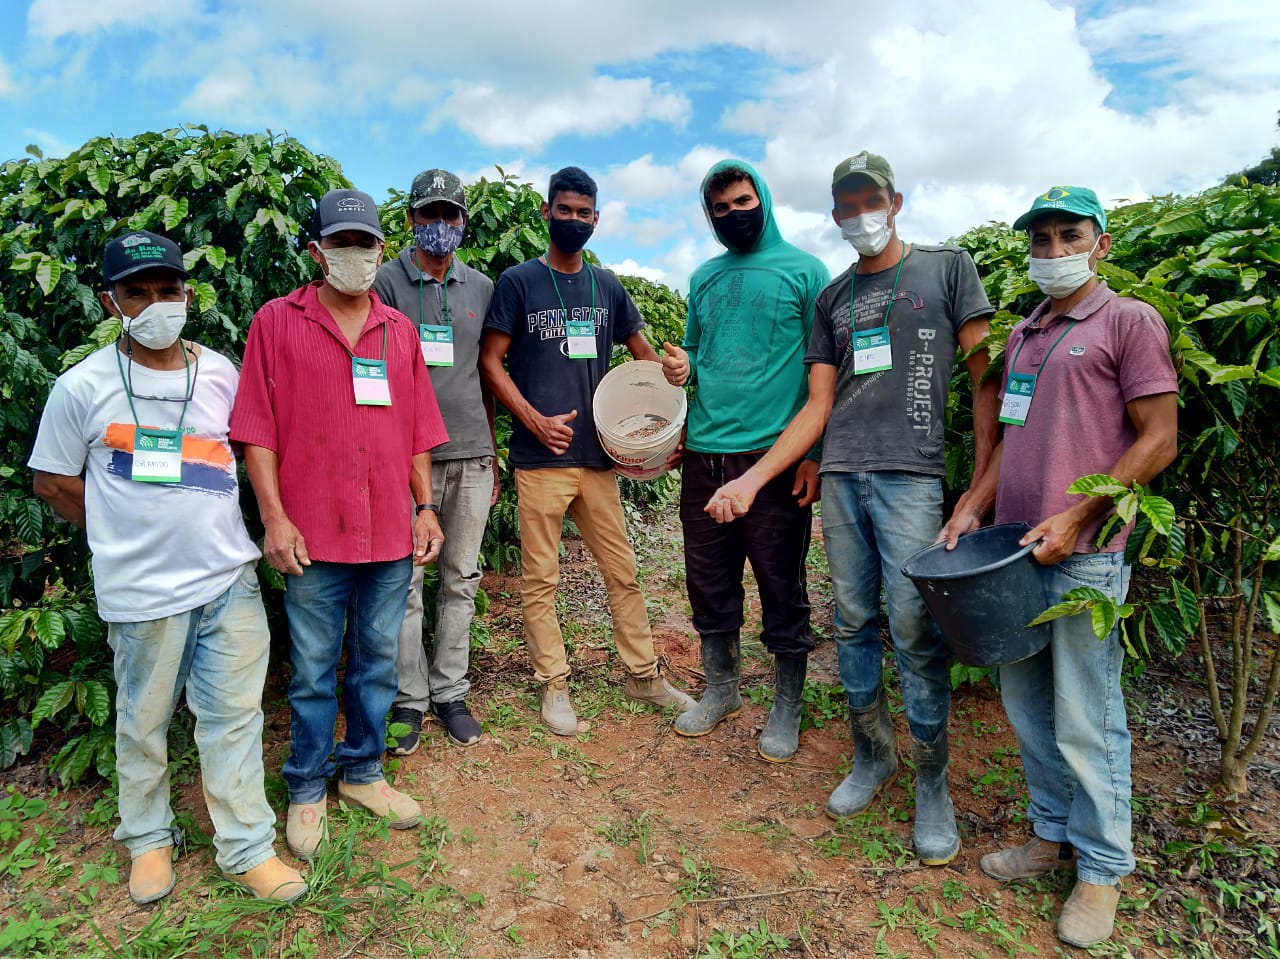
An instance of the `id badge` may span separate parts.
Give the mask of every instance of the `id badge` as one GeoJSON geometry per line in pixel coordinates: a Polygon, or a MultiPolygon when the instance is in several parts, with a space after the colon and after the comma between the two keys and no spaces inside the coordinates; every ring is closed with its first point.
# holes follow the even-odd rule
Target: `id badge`
{"type": "Polygon", "coordinates": [[[391,400],[385,360],[352,357],[353,388],[356,405],[391,406],[391,400]]]}
{"type": "Polygon", "coordinates": [[[882,326],[877,328],[854,332],[854,345],[853,364],[855,376],[892,369],[892,358],[890,336],[888,326],[882,326]]]}
{"type": "Polygon", "coordinates": [[[566,333],[568,341],[568,353],[570,358],[577,359],[593,359],[597,357],[594,320],[566,320],[566,333]]]}
{"type": "Polygon", "coordinates": [[[442,367],[453,367],[454,361],[453,328],[446,325],[437,325],[421,324],[419,329],[420,335],[420,343],[424,360],[427,366],[442,367]]]}
{"type": "Polygon", "coordinates": [[[179,431],[137,427],[135,431],[132,476],[132,481],[158,483],[180,483],[182,464],[182,436],[179,431]]]}
{"type": "Polygon", "coordinates": [[[1021,426],[1025,424],[1034,393],[1036,376],[1032,374],[1012,373],[1009,378],[998,419],[1000,423],[1021,426]]]}

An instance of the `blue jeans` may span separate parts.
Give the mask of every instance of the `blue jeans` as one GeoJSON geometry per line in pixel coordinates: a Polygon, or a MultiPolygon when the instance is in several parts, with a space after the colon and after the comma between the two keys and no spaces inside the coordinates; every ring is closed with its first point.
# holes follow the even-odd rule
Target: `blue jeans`
{"type": "Polygon", "coordinates": [[[408,557],[398,561],[357,564],[314,562],[299,576],[288,576],[284,602],[290,628],[292,674],[289,693],[291,711],[290,752],[283,769],[291,803],[314,803],[325,797],[326,781],[341,767],[343,780],[358,786],[383,779],[381,759],[385,746],[386,716],[397,690],[395,664],[412,562],[408,557]],[[337,711],[337,669],[345,639],[347,658],[343,684],[346,727],[345,739],[334,750],[334,734],[337,711]]]}
{"type": "MultiPolygon", "coordinates": [[[[1108,886],[1135,870],[1131,832],[1131,741],[1120,680],[1124,654],[1117,629],[1102,641],[1094,635],[1088,613],[1052,621],[1050,645],[1033,657],[1000,669],[1003,704],[1018,738],[1031,801],[1027,812],[1036,834],[1049,842],[1070,842],[1077,850],[1079,879],[1108,886]]],[[[1120,553],[1078,554],[1056,565],[1042,568],[1046,607],[1059,602],[1065,591],[1081,586],[1092,586],[1121,604],[1127,595],[1130,571],[1120,553]]]]}
{"type": "Polygon", "coordinates": [[[404,619],[399,636],[396,668],[399,688],[394,705],[426,712],[431,702],[442,704],[465,700],[471,686],[467,678],[470,644],[470,626],[475,613],[475,599],[482,576],[478,563],[493,490],[492,456],[432,462],[433,501],[439,506],[439,520],[445,539],[437,564],[439,578],[430,664],[423,644],[423,588],[425,567],[413,567],[404,619]]]}
{"type": "Polygon", "coordinates": [[[937,627],[913,584],[900,571],[907,557],[933,543],[943,523],[941,479],[902,470],[822,474],[822,526],[835,600],[834,625],[840,676],[852,709],[865,709],[873,705],[881,687],[882,645],[879,633],[879,612],[882,586],[898,666],[906,715],[913,736],[931,743],[946,727],[950,701],[947,651],[937,627]]]}
{"type": "Polygon", "coordinates": [[[174,845],[180,836],[173,825],[168,769],[167,736],[171,718],[183,686],[194,717],[204,792],[215,832],[216,862],[225,873],[242,873],[274,856],[275,817],[265,798],[262,749],[262,694],[268,663],[269,635],[254,564],[248,564],[224,594],[195,609],[158,620],[108,624],[108,640],[113,652],[117,687],[116,762],[119,781],[120,824],[114,835],[134,857],[153,849],[174,845]]]}

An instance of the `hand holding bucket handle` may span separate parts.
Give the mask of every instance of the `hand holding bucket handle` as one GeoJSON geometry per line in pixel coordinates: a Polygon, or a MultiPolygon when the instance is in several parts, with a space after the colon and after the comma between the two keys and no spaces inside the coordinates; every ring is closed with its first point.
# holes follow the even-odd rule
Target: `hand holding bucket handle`
{"type": "Polygon", "coordinates": [[[1024,546],[1039,541],[1031,555],[1040,565],[1055,565],[1073,554],[1081,526],[1084,521],[1074,507],[1047,518],[1021,538],[1020,545],[1024,546]]]}

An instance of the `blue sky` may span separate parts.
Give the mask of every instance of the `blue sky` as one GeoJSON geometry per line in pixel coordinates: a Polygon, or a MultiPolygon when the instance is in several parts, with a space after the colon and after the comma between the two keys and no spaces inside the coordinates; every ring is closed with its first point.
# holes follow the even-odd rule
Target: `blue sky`
{"type": "Polygon", "coordinates": [[[1044,0],[976,0],[964,5],[902,0],[888,6],[853,0],[782,5],[746,0],[614,2],[494,0],[482,5],[376,0],[171,0],[156,6],[134,0],[0,0],[0,160],[19,157],[29,142],[59,156],[97,134],[127,135],[192,122],[243,132],[272,129],[336,158],[357,185],[380,198],[427,166],[447,167],[470,181],[500,165],[544,189],[548,173],[568,163],[583,166],[600,181],[601,225],[590,246],[607,265],[683,288],[696,263],[718,251],[698,207],[698,184],[711,163],[730,155],[751,160],[769,182],[784,235],[841,270],[853,256],[829,218],[829,171],[843,158],[864,148],[887,156],[907,197],[899,231],[908,241],[937,242],[987,220],[1011,221],[1036,193],[1057,182],[1092,185],[1107,202],[1199,189],[1255,161],[1280,140],[1280,20],[1264,0],[1051,2],[1044,0]]]}

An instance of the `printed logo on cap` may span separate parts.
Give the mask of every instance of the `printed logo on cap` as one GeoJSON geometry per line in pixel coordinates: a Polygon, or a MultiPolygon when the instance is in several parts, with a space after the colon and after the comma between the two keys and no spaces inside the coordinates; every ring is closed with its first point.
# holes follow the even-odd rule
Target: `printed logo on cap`
{"type": "Polygon", "coordinates": [[[337,201],[336,206],[337,211],[346,212],[364,212],[366,207],[360,198],[353,196],[347,196],[337,201]]]}
{"type": "Polygon", "coordinates": [[[435,190],[439,190],[443,191],[445,188],[445,182],[443,176],[437,173],[433,178],[430,189],[435,190]]]}
{"type": "Polygon", "coordinates": [[[140,233],[136,233],[125,238],[121,242],[122,248],[128,248],[149,242],[149,238],[144,234],[140,233]]]}
{"type": "Polygon", "coordinates": [[[1067,187],[1053,187],[1044,194],[1041,199],[1047,201],[1057,201],[1062,200],[1072,195],[1070,191],[1067,187]]]}

